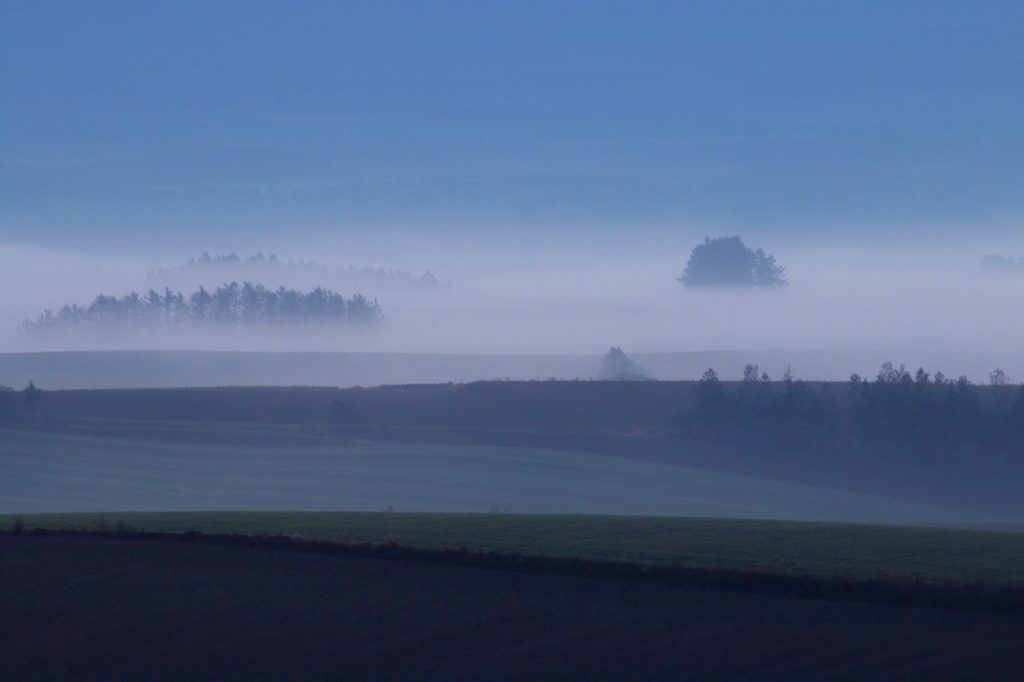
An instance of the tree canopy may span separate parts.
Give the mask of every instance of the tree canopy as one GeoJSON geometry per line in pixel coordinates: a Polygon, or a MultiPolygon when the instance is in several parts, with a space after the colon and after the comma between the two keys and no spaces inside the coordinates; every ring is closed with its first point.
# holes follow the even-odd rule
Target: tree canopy
{"type": "Polygon", "coordinates": [[[786,286],[785,268],[776,263],[773,255],[765,253],[763,249],[752,250],[737,236],[730,237],[708,238],[693,249],[684,271],[678,279],[686,287],[746,287],[769,288],[786,286]]]}

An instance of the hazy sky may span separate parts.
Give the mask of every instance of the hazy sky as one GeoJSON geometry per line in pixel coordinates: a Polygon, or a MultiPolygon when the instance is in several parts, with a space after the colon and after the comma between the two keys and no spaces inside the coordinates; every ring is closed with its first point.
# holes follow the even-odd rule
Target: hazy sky
{"type": "MultiPolygon", "coordinates": [[[[5,288],[27,280],[37,284],[36,297],[0,293],[0,324],[62,302],[88,303],[99,293],[121,294],[144,285],[137,273],[207,251],[270,252],[331,262],[427,270],[508,306],[646,302],[660,307],[661,331],[646,344],[633,327],[627,335],[651,351],[684,345],[919,343],[1019,347],[1023,278],[960,286],[986,252],[1024,257],[1024,4],[1015,2],[444,2],[37,2],[0,3],[0,260],[5,288]],[[731,233],[775,253],[793,281],[789,303],[749,306],[791,317],[768,334],[745,339],[734,320],[712,325],[714,333],[686,339],[701,309],[675,282],[692,246],[705,237],[731,233]],[[998,334],[974,338],[967,323],[997,319],[998,334]],[[682,317],[666,328],[665,309],[682,317]],[[42,271],[60,285],[44,290],[42,271]]],[[[548,324],[549,349],[573,345],[548,324]]],[[[597,347],[617,343],[582,325],[597,347]]]]}

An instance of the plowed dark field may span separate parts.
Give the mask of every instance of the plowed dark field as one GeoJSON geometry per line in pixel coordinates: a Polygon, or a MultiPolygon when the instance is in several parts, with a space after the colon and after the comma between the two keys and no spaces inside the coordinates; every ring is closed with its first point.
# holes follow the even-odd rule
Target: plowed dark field
{"type": "Polygon", "coordinates": [[[525,574],[421,563],[310,554],[295,551],[135,540],[21,536],[0,537],[0,679],[43,679],[519,679],[976,680],[1016,679],[1024,667],[1024,617],[736,593],[557,575],[525,574]]]}

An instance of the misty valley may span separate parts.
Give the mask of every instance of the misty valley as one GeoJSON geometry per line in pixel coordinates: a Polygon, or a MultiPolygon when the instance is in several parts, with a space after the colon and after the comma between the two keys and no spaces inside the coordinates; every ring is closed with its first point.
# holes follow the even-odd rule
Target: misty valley
{"type": "Polygon", "coordinates": [[[721,2],[264,2],[0,1],[0,681],[41,680],[907,680],[1018,680],[1024,663],[1024,2],[729,0],[721,2]]]}

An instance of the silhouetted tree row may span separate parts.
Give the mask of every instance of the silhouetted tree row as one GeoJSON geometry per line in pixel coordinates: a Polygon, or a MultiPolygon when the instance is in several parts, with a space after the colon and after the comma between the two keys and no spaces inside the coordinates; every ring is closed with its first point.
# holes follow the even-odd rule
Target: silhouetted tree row
{"type": "Polygon", "coordinates": [[[22,325],[22,332],[28,335],[43,334],[58,331],[92,330],[96,331],[223,327],[243,328],[277,325],[324,325],[363,328],[379,326],[385,318],[378,303],[359,294],[348,299],[329,289],[317,288],[307,293],[281,287],[275,290],[247,282],[232,282],[218,287],[212,293],[201,287],[189,296],[166,289],[162,295],[151,289],[144,297],[134,292],[121,298],[101,294],[88,306],[66,305],[56,313],[47,310],[33,321],[27,319],[22,325]]]}
{"type": "Polygon", "coordinates": [[[934,377],[920,369],[912,376],[904,366],[896,367],[887,361],[872,382],[852,374],[847,395],[838,395],[831,384],[811,385],[793,378],[788,370],[781,382],[774,382],[755,365],[747,365],[742,382],[722,383],[714,369],[709,369],[697,384],[694,408],[679,415],[676,424],[681,430],[701,437],[766,446],[795,447],[849,447],[892,452],[912,450],[975,456],[1024,455],[1024,385],[1013,387],[1001,369],[991,372],[989,386],[974,386],[964,375],[953,381],[937,372],[934,377]]]}
{"type": "Polygon", "coordinates": [[[882,366],[874,382],[865,381],[856,375],[851,376],[850,393],[850,417],[855,430],[862,442],[886,449],[925,448],[935,451],[947,451],[983,455],[1012,450],[1024,455],[1024,386],[1012,387],[1003,370],[997,369],[990,374],[989,386],[975,387],[965,375],[953,380],[938,372],[932,377],[920,367],[912,376],[903,365],[897,367],[888,362],[882,366]]]}
{"type": "Polygon", "coordinates": [[[830,445],[836,436],[838,414],[830,386],[816,391],[800,380],[794,380],[788,369],[781,382],[773,382],[766,373],[760,373],[757,365],[747,365],[744,370],[744,379],[734,386],[727,386],[713,369],[707,370],[697,385],[694,411],[679,415],[678,425],[700,436],[766,445],[830,445]]]}

